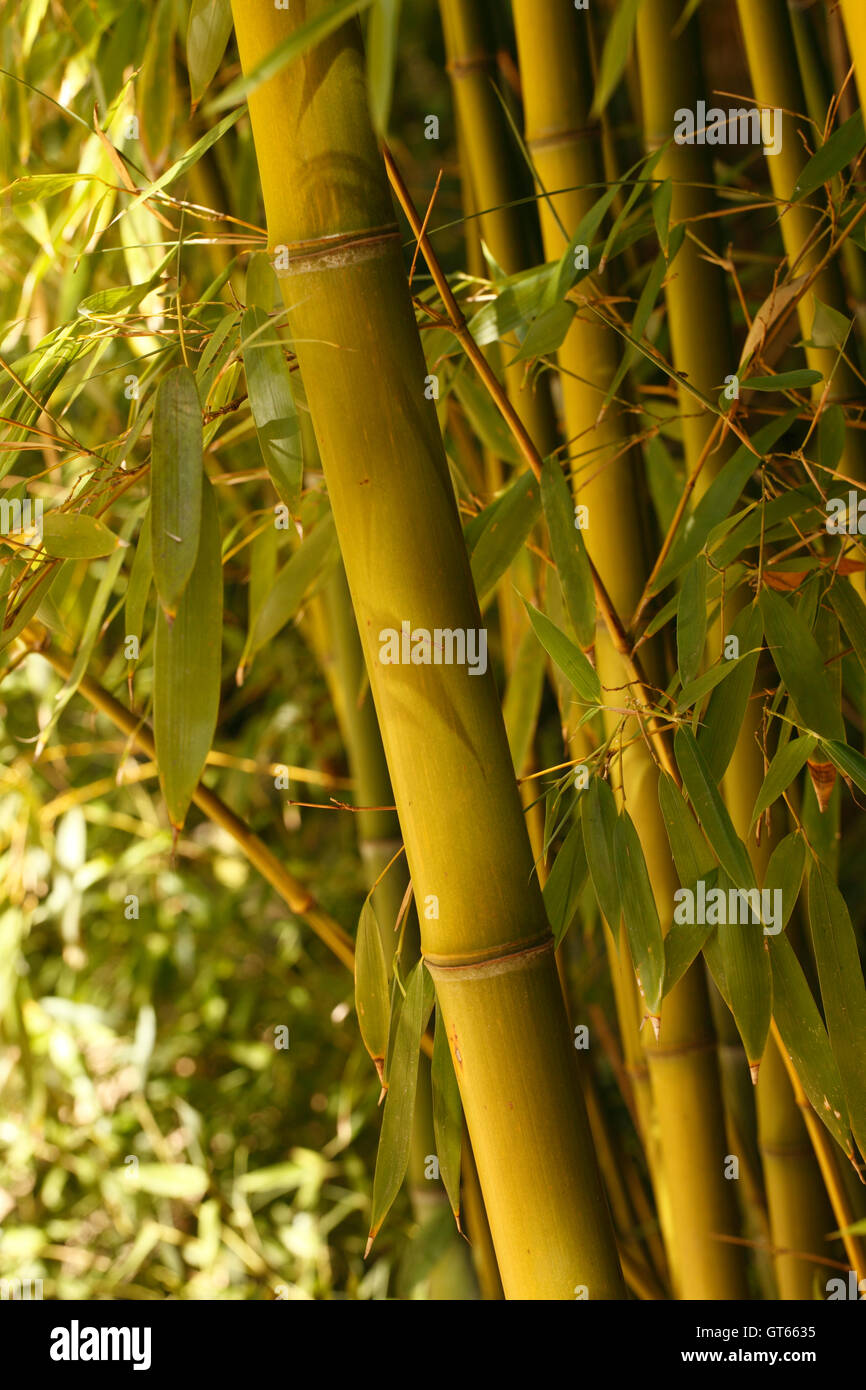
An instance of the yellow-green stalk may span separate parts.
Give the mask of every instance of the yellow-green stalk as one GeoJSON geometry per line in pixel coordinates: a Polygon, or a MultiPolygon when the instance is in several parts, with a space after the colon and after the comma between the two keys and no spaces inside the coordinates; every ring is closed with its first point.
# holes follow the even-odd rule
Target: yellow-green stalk
{"type": "MultiPolygon", "coordinates": [[[[789,265],[795,274],[804,275],[813,269],[826,252],[826,235],[819,239],[820,216],[808,206],[814,199],[790,201],[807,157],[799,131],[814,142],[814,133],[806,120],[792,113],[805,112],[806,106],[785,0],[736,0],[757,105],[782,112],[779,152],[766,158],[773,191],[780,206],[782,236],[789,265]]],[[[837,361],[837,348],[805,347],[808,366],[821,372],[826,380],[813,386],[813,399],[822,400],[830,374],[833,380],[826,398],[829,403],[860,398],[863,390],[845,360],[837,361]]],[[[844,314],[847,308],[839,266],[834,260],[819,273],[812,288],[797,304],[802,338],[810,340],[817,300],[844,314]]],[[[860,479],[866,469],[866,449],[859,429],[846,432],[843,472],[860,479]]]]}
{"type": "MultiPolygon", "coordinates": [[[[715,1040],[701,966],[689,970],[663,1002],[661,1044],[647,1044],[665,1187],[669,1201],[671,1274],[679,1296],[689,1298],[738,1298],[746,1295],[743,1251],[715,1237],[735,1234],[739,1219],[731,1188],[724,1176],[725,1137],[715,1040]]],[[[567,428],[578,498],[590,508],[586,546],[620,615],[634,612],[647,572],[633,456],[628,453],[628,431],[615,404],[600,424],[597,420],[605,392],[615,373],[622,351],[615,336],[586,308],[581,308],[559,353],[567,428]],[[593,444],[587,463],[580,463],[589,438],[593,444]]],[[[515,0],[514,11],[523,85],[527,144],[544,187],[570,190],[551,199],[560,221],[545,198],[539,203],[546,254],[550,259],[565,250],[559,220],[571,235],[597,196],[602,177],[598,162],[598,139],[588,127],[588,42],[585,18],[564,0],[555,0],[541,9],[530,0],[515,0]]],[[[629,808],[637,825],[662,921],[669,918],[677,883],[657,799],[657,769],[639,736],[618,761],[629,808]]],[[[595,658],[604,686],[622,687],[627,679],[621,659],[600,631],[595,658]]],[[[586,290],[587,297],[604,292],[598,278],[586,290]]],[[[633,719],[624,726],[623,739],[639,732],[633,719]]]]}
{"type": "MultiPolygon", "coordinates": [[[[426,369],[403,267],[401,240],[366,105],[366,84],[359,27],[352,21],[251,92],[249,102],[272,252],[287,247],[288,265],[281,286],[317,438],[383,739],[421,921],[422,947],[443,1013],[506,1296],[569,1299],[584,1285],[592,1297],[622,1297],[623,1287],[613,1235],[575,1075],[574,1056],[554,965],[552,938],[537,884],[492,673],[474,676],[461,665],[383,664],[379,633],[391,629],[479,631],[480,618],[435,411],[423,393],[426,369]]],[[[247,73],[305,21],[328,10],[327,2],[298,0],[288,11],[232,0],[241,63],[247,73]]]]}

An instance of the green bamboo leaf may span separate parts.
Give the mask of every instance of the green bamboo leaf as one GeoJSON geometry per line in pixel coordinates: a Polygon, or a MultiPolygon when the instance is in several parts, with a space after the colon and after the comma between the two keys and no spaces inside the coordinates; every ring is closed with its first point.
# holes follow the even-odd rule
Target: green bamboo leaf
{"type": "Polygon", "coordinates": [[[839,405],[829,405],[822,411],[818,426],[818,457],[823,469],[827,470],[828,474],[836,473],[844,451],[846,428],[844,412],[839,405]]]}
{"type": "Polygon", "coordinates": [[[140,72],[137,81],[137,102],[140,120],[141,139],[152,161],[157,164],[168,150],[174,124],[175,90],[174,60],[175,10],[174,0],[158,0],[148,27],[148,39],[140,72]]]}
{"type": "Polygon", "coordinates": [[[823,741],[821,745],[822,749],[837,768],[841,772],[858,786],[860,790],[866,792],[866,758],[846,744],[838,741],[823,741]]]}
{"type": "MultiPolygon", "coordinates": [[[[660,807],[678,878],[683,889],[694,892],[699,880],[703,881],[707,893],[717,885],[718,871],[712,853],[685,799],[671,776],[663,772],[659,775],[658,792],[660,807]]],[[[704,948],[714,928],[711,924],[676,920],[675,915],[671,926],[664,939],[665,957],[664,993],[669,992],[704,948]]]]}
{"type": "Polygon", "coordinates": [[[82,513],[54,511],[45,514],[42,523],[42,540],[45,553],[54,558],[91,559],[108,556],[119,547],[119,538],[96,517],[82,513]]]}
{"type": "MultiPolygon", "coordinates": [[[[474,432],[485,447],[501,460],[517,465],[521,464],[521,456],[510,430],[486,389],[479,379],[465,367],[455,372],[453,379],[453,390],[464,409],[474,432]]],[[[526,486],[535,479],[532,474],[527,474],[526,486]]]]}
{"type": "Polygon", "coordinates": [[[824,303],[814,295],[814,313],[810,336],[805,345],[842,351],[851,332],[853,321],[831,306],[824,303]]]}
{"type": "Polygon", "coordinates": [[[371,116],[376,133],[382,138],[387,134],[390,115],[397,56],[397,41],[400,13],[400,0],[377,0],[371,12],[365,38],[365,47],[367,62],[367,77],[371,116]]]}
{"type": "Polygon", "coordinates": [[[540,489],[532,473],[526,472],[519,478],[477,518],[468,536],[471,547],[471,568],[480,604],[484,602],[518,554],[537,519],[540,509],[540,489]]]}
{"type": "MultiPolygon", "coordinates": [[[[245,108],[241,107],[232,112],[202,137],[161,175],[141,190],[136,196],[113,220],[110,226],[132,212],[143,203],[168,186],[195,164],[240,118],[245,113],[245,108]]],[[[176,249],[173,245],[168,258],[176,257],[176,249]]]]}
{"type": "Polygon", "coordinates": [[[737,835],[717,788],[713,775],[690,730],[682,726],[676,732],[674,743],[675,756],[686,790],[706,836],[723,869],[727,872],[737,887],[748,888],[755,887],[754,873],[745,847],[737,835]]]}
{"type": "Polygon", "coordinates": [[[261,606],[254,629],[248,638],[241,661],[241,669],[245,668],[260,649],[269,642],[296,613],[309,590],[337,560],[339,554],[333,517],[329,511],[304,539],[278,575],[273,587],[261,606]]]}
{"type": "Polygon", "coordinates": [[[518,776],[523,772],[533,743],[543,692],[546,658],[531,629],[527,628],[521,637],[508,679],[503,705],[503,716],[515,771],[518,776]]]}
{"type": "Polygon", "coordinates": [[[602,700],[600,680],[596,671],[582,651],[548,618],[524,598],[524,602],[535,633],[542,645],[569,681],[577,693],[579,701],[592,705],[600,705],[602,700]]]}
{"type": "Polygon", "coordinates": [[[614,856],[614,838],[618,816],[613,794],[607,782],[596,774],[590,780],[589,786],[581,801],[581,817],[586,860],[597,899],[603,915],[615,938],[618,934],[622,909],[614,856]]]}
{"type": "Polygon", "coordinates": [[[653,218],[660,246],[665,258],[668,254],[669,232],[673,190],[673,182],[671,177],[664,179],[653,194],[652,203],[653,218]]]}
{"type": "Polygon", "coordinates": [[[703,496],[692,514],[684,519],[677,533],[671,552],[653,584],[653,593],[661,592],[704,547],[712,530],[728,516],[757,466],[755,454],[764,457],[768,455],[777,441],[798,417],[798,412],[793,410],[758,430],[752,439],[752,451],[742,444],[726,462],[703,496]]]}
{"type": "Polygon", "coordinates": [[[407,980],[405,997],[397,1026],[394,1053],[389,1069],[389,1083],[375,1168],[369,1236],[365,1252],[366,1256],[404,1180],[409,1158],[412,1122],[416,1095],[420,1044],[434,1001],[433,983],[422,958],[414,967],[407,980]]]}
{"type": "Polygon", "coordinates": [[[753,825],[766,809],[776,801],[797,777],[817,745],[818,739],[811,735],[790,739],[775,755],[770,764],[754,806],[750,824],[753,825]]]}
{"type": "Polygon", "coordinates": [[[380,928],[370,898],[364,902],[357,929],[355,954],[355,1005],[361,1034],[364,1045],[376,1068],[380,1081],[383,1080],[384,1061],[387,1048],[390,1019],[390,1002],[388,976],[380,928]]]}
{"type": "MultiPolygon", "coordinates": [[[[739,915],[747,917],[747,921],[729,921],[716,927],[716,934],[719,954],[725,979],[729,1004],[742,1040],[754,1083],[757,1079],[758,1069],[765,1048],[771,1020],[772,996],[770,962],[761,920],[753,921],[752,916],[761,918],[761,912],[754,913],[741,899],[739,915]]],[[[719,887],[730,905],[732,885],[726,875],[719,875],[719,887]]]]}
{"type": "Polygon", "coordinates": [[[688,568],[682,582],[677,613],[677,646],[679,675],[683,686],[687,686],[696,676],[703,656],[707,624],[707,565],[705,555],[699,554],[688,568]]]}
{"type": "Polygon", "coordinates": [[[544,461],[541,480],[541,498],[551,544],[551,549],[567,610],[582,650],[591,647],[595,639],[596,618],[595,599],[592,576],[581,532],[576,525],[571,491],[557,458],[551,457],[544,461]]]}
{"type": "MultiPolygon", "coordinates": [[[[605,395],[602,410],[606,410],[616,395],[625,376],[640,355],[636,346],[643,338],[664,280],[672,263],[682,246],[685,236],[685,224],[679,224],[670,234],[667,254],[663,253],[657,257],[645,280],[628,333],[629,340],[616,373],[605,395]]],[[[679,497],[679,484],[677,479],[677,492],[672,511],[679,497]]],[[[652,443],[658,446],[657,440],[652,443]]]]}
{"type": "Polygon", "coordinates": [[[847,635],[861,668],[866,672],[866,606],[852,585],[844,579],[838,577],[828,591],[829,600],[847,635]]]}
{"type": "Polygon", "coordinates": [[[275,526],[268,524],[253,540],[250,547],[250,573],[248,589],[248,619],[247,628],[248,634],[253,631],[261,609],[273,587],[276,578],[278,533],[275,526]]]}
{"type": "Polygon", "coordinates": [[[806,862],[806,850],[804,838],[798,832],[792,832],[781,840],[773,850],[767,867],[764,884],[764,890],[772,894],[779,890],[781,894],[782,913],[779,929],[784,930],[792,914],[798,899],[806,862]]]}
{"type": "Polygon", "coordinates": [[[576,305],[563,300],[538,315],[531,323],[518,351],[509,358],[506,365],[511,366],[518,363],[549,355],[557,351],[567,336],[576,312],[576,305]]]}
{"type": "Polygon", "coordinates": [[[246,303],[248,308],[257,308],[264,311],[267,316],[271,313],[280,297],[279,292],[279,283],[270,257],[264,252],[256,252],[248,258],[245,284],[246,303]]]}
{"type": "Polygon", "coordinates": [[[763,619],[757,606],[751,605],[738,612],[729,635],[737,637],[740,653],[739,658],[722,659],[732,667],[731,679],[713,691],[703,718],[703,724],[698,736],[698,745],[716,781],[720,781],[733,754],[752,693],[763,635],[763,619]]]}
{"type": "Polygon", "coordinates": [[[225,89],[204,111],[208,115],[246,101],[250,94],[292,62],[370,4],[373,0],[335,0],[334,4],[300,25],[284,40],[273,48],[244,76],[229,84],[225,89]]]}
{"type": "Polygon", "coordinates": [[[200,541],[193,571],[181,598],[174,621],[170,625],[161,609],[157,613],[154,659],[154,737],[162,787],[172,826],[180,831],[209,752],[217,722],[220,695],[223,593],[219,522],[212,487],[205,478],[201,491],[200,541]]]}
{"type": "Polygon", "coordinates": [[[825,865],[819,860],[813,863],[808,880],[809,918],[827,1029],[848,1105],[851,1128],[859,1149],[866,1154],[866,1071],[862,1065],[866,1052],[866,990],[855,936],[845,901],[825,865]]]}
{"type": "Polygon", "coordinates": [[[821,1016],[793,947],[785,934],[769,938],[773,986],[774,1016],[786,1050],[793,1063],[810,1103],[833,1137],[848,1154],[852,1152],[848,1112],[839,1072],[821,1016]]]}
{"type": "Polygon", "coordinates": [[[616,823],[613,840],[615,871],[632,959],[638,982],[651,1018],[658,1018],[663,993],[665,956],[660,922],[643,852],[637,832],[628,813],[623,811],[616,823]]]}
{"type": "MultiPolygon", "coordinates": [[[[151,524],[150,511],[149,507],[143,519],[137,545],[130,572],[125,603],[125,637],[134,636],[141,644],[146,606],[153,578],[151,524]]],[[[128,671],[132,671],[136,663],[134,659],[129,659],[128,671]]]]}
{"type": "Polygon", "coordinates": [[[593,241],[616,196],[621,190],[621,184],[615,184],[604,191],[581,220],[562,257],[553,278],[547,282],[541,302],[541,313],[553,308],[576,282],[582,273],[577,267],[575,254],[578,248],[585,246],[591,250],[593,241]]]}
{"type": "Polygon", "coordinates": [[[187,33],[187,59],[193,108],[198,104],[218,69],[232,30],[233,23],[230,0],[192,0],[187,33]]]}
{"type": "Polygon", "coordinates": [[[303,456],[300,431],[288,367],[265,310],[251,306],[244,314],[242,325],[243,359],[251,408],[263,457],[279,497],[293,516],[297,514],[303,473],[303,456]]]}
{"type": "Polygon", "coordinates": [[[809,387],[823,380],[822,374],[816,370],[808,369],[801,369],[766,377],[750,377],[743,381],[743,389],[762,391],[777,391],[799,389],[809,387]]]}
{"type": "Polygon", "coordinates": [[[602,113],[623,75],[631,48],[640,0],[620,0],[614,11],[605,39],[602,51],[597,82],[590,115],[594,118],[602,113]]]}
{"type": "Polygon", "coordinates": [[[192,573],[198,550],[202,508],[203,464],[202,415],[194,376],[186,366],[178,366],[160,381],[154,402],[151,474],[151,518],[154,579],[162,608],[169,618],[173,617],[192,573]]]}
{"type": "Polygon", "coordinates": [[[759,600],[768,642],[778,671],[796,708],[800,720],[808,730],[830,740],[845,741],[844,725],[840,711],[834,700],[820,649],[804,619],[788,602],[770,589],[763,589],[759,600]]]}
{"type": "Polygon", "coordinates": [[[856,157],[866,143],[862,110],[858,110],[838,128],[807,162],[800,174],[792,194],[794,201],[806,196],[830,181],[856,157]]]}
{"type": "Polygon", "coordinates": [[[463,1116],[458,1084],[448,1042],[446,1028],[437,1003],[435,1022],[433,1055],[431,1073],[434,1135],[440,1173],[458,1229],[460,1229],[460,1184],[463,1116]]]}
{"type": "Polygon", "coordinates": [[[576,818],[555,858],[551,871],[543,889],[544,902],[557,947],[563,939],[571,925],[577,912],[588,869],[580,820],[576,818]]]}
{"type": "Polygon", "coordinates": [[[124,1185],[157,1196],[198,1203],[208,1189],[209,1179],[204,1169],[190,1164],[178,1163],[140,1164],[123,1170],[124,1185]]]}
{"type": "Polygon", "coordinates": [[[737,669],[743,658],[723,660],[701,674],[682,689],[676,703],[676,712],[680,714],[701,703],[707,694],[711,693],[737,669]]]}
{"type": "Polygon", "coordinates": [[[706,880],[715,867],[712,852],[688,804],[671,776],[663,771],[659,776],[658,791],[660,807],[676,870],[681,886],[686,889],[693,889],[700,878],[706,880]]]}

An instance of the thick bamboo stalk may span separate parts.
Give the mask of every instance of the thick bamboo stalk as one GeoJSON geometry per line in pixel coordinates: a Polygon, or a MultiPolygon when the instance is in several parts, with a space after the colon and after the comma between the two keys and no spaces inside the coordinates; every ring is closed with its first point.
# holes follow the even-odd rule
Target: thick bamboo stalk
{"type": "MultiPolygon", "coordinates": [[[[623,1288],[613,1236],[581,1100],[540,890],[531,875],[531,856],[492,673],[475,676],[459,665],[382,664],[379,633],[408,621],[414,629],[478,632],[480,619],[435,412],[423,396],[426,370],[411,306],[392,205],[365,104],[365,77],[357,23],[346,25],[251,93],[250,106],[271,247],[287,246],[289,269],[280,282],[317,436],[385,748],[417,900],[422,906],[422,945],[442,1007],[506,1296],[571,1299],[576,1285],[586,1285],[592,1297],[622,1297],[623,1288]]],[[[328,7],[314,0],[284,11],[232,0],[238,44],[247,73],[302,23],[328,7]]]]}
{"type": "MultiPolygon", "coordinates": [[[[691,969],[663,1004],[661,1045],[646,1042],[671,1221],[671,1274],[680,1297],[737,1298],[746,1295],[743,1251],[714,1237],[734,1233],[738,1223],[736,1205],[723,1172],[725,1145],[717,1056],[704,979],[699,969],[691,969]]],[[[589,506],[588,550],[620,613],[633,612],[648,570],[643,546],[634,460],[628,456],[628,434],[614,406],[600,425],[599,408],[620,359],[615,338],[588,309],[580,310],[559,353],[569,440],[592,438],[592,464],[585,472],[573,462],[578,497],[589,506]],[[603,520],[615,516],[615,527],[603,520]]],[[[564,0],[539,8],[528,0],[515,0],[514,11],[523,82],[527,141],[541,181],[548,189],[569,189],[550,200],[570,235],[598,195],[597,138],[588,126],[588,55],[582,17],[564,0]]],[[[658,804],[656,768],[639,737],[618,760],[629,808],[638,827],[661,917],[669,921],[676,882],[658,804]]],[[[604,686],[617,687],[628,682],[619,656],[600,634],[595,658],[604,686]]],[[[565,246],[554,209],[541,201],[542,230],[547,257],[560,256],[565,246]]],[[[596,279],[586,296],[603,294],[602,282],[596,279]]],[[[633,720],[622,731],[623,740],[638,732],[633,720]]]]}

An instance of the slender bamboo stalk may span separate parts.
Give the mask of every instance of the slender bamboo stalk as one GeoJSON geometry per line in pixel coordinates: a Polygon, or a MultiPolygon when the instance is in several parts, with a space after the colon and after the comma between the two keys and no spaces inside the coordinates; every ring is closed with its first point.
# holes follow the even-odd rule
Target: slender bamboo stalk
{"type": "Polygon", "coordinates": [[[841,8],[848,45],[854,65],[856,83],[861,105],[866,110],[866,12],[860,0],[841,0],[841,8]]]}
{"type": "MultiPolygon", "coordinates": [[[[724,1131],[715,1043],[704,980],[700,970],[690,970],[663,1003],[661,1045],[646,1042],[671,1221],[671,1272],[679,1297],[736,1298],[746,1295],[743,1251],[713,1238],[737,1229],[737,1209],[723,1171],[724,1131]]],[[[600,406],[619,361],[614,337],[591,313],[579,311],[559,354],[568,434],[571,440],[592,439],[591,465],[574,468],[579,499],[590,507],[586,546],[618,612],[633,612],[649,567],[642,543],[635,459],[627,454],[628,434],[615,408],[599,423],[600,406]]],[[[597,140],[588,125],[588,50],[573,8],[563,0],[539,8],[529,0],[515,0],[514,11],[523,82],[527,142],[541,181],[548,189],[569,189],[549,201],[541,201],[542,232],[548,257],[559,256],[564,248],[560,220],[571,234],[598,195],[597,140]]],[[[657,772],[642,740],[636,739],[622,755],[622,791],[638,827],[662,920],[669,919],[676,883],[656,793],[657,772]]],[[[615,687],[627,683],[620,656],[599,634],[595,658],[604,685],[615,687]]],[[[586,297],[605,294],[598,279],[586,291],[586,297]]],[[[637,731],[633,720],[621,732],[623,742],[637,731]]]]}
{"type": "MultiPolygon", "coordinates": [[[[795,275],[814,270],[825,248],[819,239],[820,223],[818,214],[805,205],[812,200],[789,202],[806,159],[801,133],[814,144],[814,133],[802,113],[807,109],[785,0],[738,0],[738,12],[756,99],[759,106],[783,111],[780,152],[766,159],[774,193],[781,206],[781,231],[788,261],[795,275]]],[[[839,265],[835,260],[821,271],[810,290],[797,304],[802,337],[810,339],[817,299],[843,314],[847,307],[839,265]]],[[[827,402],[855,400],[862,396],[862,388],[844,359],[838,362],[836,349],[806,346],[805,351],[808,365],[832,380],[827,396],[827,402]]],[[[847,430],[842,468],[850,477],[861,478],[866,472],[866,445],[859,430],[847,430]]],[[[813,386],[813,399],[820,400],[826,390],[824,382],[813,386]]]]}
{"type": "MultiPolygon", "coordinates": [[[[506,119],[493,86],[494,64],[488,49],[489,26],[483,0],[440,0],[448,68],[473,202],[478,211],[482,237],[497,264],[508,276],[532,265],[528,233],[529,213],[513,205],[523,191],[515,175],[515,145],[508,132],[506,119]]],[[[558,445],[556,425],[547,379],[540,380],[534,388],[526,384],[526,363],[504,368],[507,391],[541,454],[547,454],[558,445]]],[[[504,351],[509,358],[518,344],[511,338],[504,351]]]]}
{"type": "MultiPolygon", "coordinates": [[[[435,413],[424,400],[425,366],[411,306],[388,189],[365,104],[365,77],[357,23],[344,26],[250,94],[250,108],[271,245],[288,247],[288,269],[280,283],[312,414],[380,724],[417,899],[422,905],[422,945],[442,1007],[506,1296],[569,1299],[584,1284],[592,1297],[621,1297],[623,1288],[613,1236],[581,1100],[540,891],[531,874],[531,857],[492,673],[474,677],[460,666],[381,663],[379,633],[407,621],[416,629],[478,632],[480,618],[435,413]]],[[[283,11],[232,0],[241,63],[247,73],[305,20],[328,7],[316,0],[283,11]]]]}

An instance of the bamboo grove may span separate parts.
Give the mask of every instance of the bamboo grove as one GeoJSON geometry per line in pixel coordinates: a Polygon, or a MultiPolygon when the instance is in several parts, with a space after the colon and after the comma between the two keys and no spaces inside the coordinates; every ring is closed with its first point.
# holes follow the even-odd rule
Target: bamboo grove
{"type": "Polygon", "coordinates": [[[510,0],[158,0],[156,5],[7,0],[2,37],[3,332],[0,346],[2,677],[0,1220],[31,1235],[0,1244],[0,1275],[43,1275],[58,1296],[188,1296],[606,1300],[837,1299],[866,1275],[866,1009],[862,860],[866,839],[866,200],[866,10],[859,0],[510,0]],[[122,1082],[111,1095],[87,1078],[111,1026],[122,1082]],[[102,1115],[98,1160],[82,1160],[82,1133],[102,1115]],[[80,1269],[57,1252],[68,1238],[97,1251],[80,1269]],[[34,1140],[64,1086],[59,1122],[34,1140]],[[222,1002],[197,997],[196,970],[222,1002]]]}

